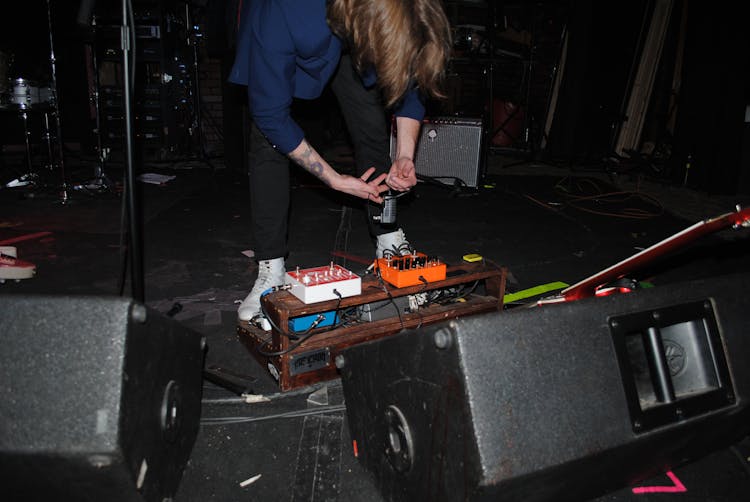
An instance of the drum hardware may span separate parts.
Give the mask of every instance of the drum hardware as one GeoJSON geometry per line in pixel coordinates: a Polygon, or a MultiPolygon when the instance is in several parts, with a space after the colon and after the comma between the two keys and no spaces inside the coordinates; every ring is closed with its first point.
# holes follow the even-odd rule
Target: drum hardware
{"type": "Polygon", "coordinates": [[[21,77],[14,80],[10,97],[11,104],[15,105],[22,109],[26,109],[51,104],[54,100],[54,96],[50,87],[38,86],[33,82],[27,79],[21,77]]]}
{"type": "MultiPolygon", "coordinates": [[[[91,40],[91,45],[87,47],[91,63],[90,71],[91,73],[90,78],[94,81],[90,83],[89,96],[91,108],[91,114],[94,119],[95,123],[93,131],[96,137],[96,144],[97,162],[94,168],[94,178],[82,184],[76,185],[73,188],[78,190],[82,189],[97,191],[109,191],[113,185],[105,173],[105,169],[110,153],[110,148],[103,146],[103,141],[101,129],[101,117],[100,80],[96,41],[97,19],[95,13],[90,16],[91,29],[92,33],[91,40]]],[[[82,10],[84,6],[82,3],[82,10]]]]}
{"type": "Polygon", "coordinates": [[[20,114],[21,120],[22,118],[24,137],[24,142],[26,154],[27,166],[27,174],[33,174],[32,159],[31,147],[30,138],[30,134],[28,126],[28,114],[24,109],[20,114]]]}
{"type": "Polygon", "coordinates": [[[53,142],[53,136],[50,131],[50,120],[49,113],[44,113],[44,132],[42,136],[47,148],[48,161],[49,161],[46,167],[51,173],[55,167],[54,151],[53,142]]]}
{"type": "MultiPolygon", "coordinates": [[[[12,101],[9,95],[6,101],[0,104],[0,112],[13,112],[17,114],[23,136],[23,146],[24,158],[22,167],[24,171],[15,178],[1,186],[8,188],[15,188],[36,186],[42,184],[42,170],[35,166],[34,155],[33,129],[36,129],[32,125],[40,116],[41,139],[47,144],[47,163],[44,167],[44,172],[51,172],[54,165],[54,157],[50,143],[53,137],[50,133],[49,113],[54,103],[47,102],[30,105],[27,100],[12,101]]],[[[22,88],[16,85],[17,90],[22,88]]]]}
{"type": "Polygon", "coordinates": [[[39,176],[34,171],[32,161],[31,136],[29,128],[29,110],[13,103],[12,105],[4,105],[3,109],[17,110],[19,113],[19,118],[22,124],[23,134],[26,171],[25,173],[5,184],[4,187],[9,188],[28,187],[26,186],[36,185],[39,176]]]}
{"type": "Polygon", "coordinates": [[[21,175],[21,176],[10,181],[4,185],[7,188],[17,188],[24,187],[32,185],[36,185],[38,177],[35,173],[29,173],[21,175]]]}
{"type": "Polygon", "coordinates": [[[35,186],[42,184],[42,175],[54,172],[55,166],[55,150],[53,144],[55,137],[51,132],[50,115],[52,109],[48,106],[41,106],[23,107],[14,103],[2,105],[1,109],[7,111],[17,111],[22,127],[24,146],[25,166],[25,173],[5,184],[5,188],[15,188],[35,186]],[[32,142],[32,133],[29,121],[37,114],[41,114],[41,138],[45,145],[47,160],[42,173],[34,166],[32,142]]]}
{"type": "Polygon", "coordinates": [[[6,185],[6,187],[16,187],[36,185],[40,174],[34,171],[32,163],[31,135],[28,123],[31,112],[39,112],[43,114],[43,129],[42,138],[45,143],[48,159],[46,170],[52,172],[57,168],[60,174],[61,181],[59,186],[58,203],[65,204],[69,202],[68,191],[63,154],[61,117],[56,74],[56,61],[54,49],[53,34],[52,12],[50,0],[46,0],[47,16],[49,35],[49,60],[51,72],[51,80],[48,85],[37,85],[37,83],[22,77],[16,78],[12,83],[12,87],[9,91],[9,104],[1,107],[6,110],[17,110],[23,125],[24,141],[27,173],[6,185]]]}
{"type": "MultiPolygon", "coordinates": [[[[20,109],[25,109],[32,106],[32,87],[26,79],[22,78],[19,78],[13,81],[12,92],[10,99],[11,103],[17,105],[20,109]]],[[[38,100],[38,91],[37,93],[37,102],[38,100]]]]}
{"type": "Polygon", "coordinates": [[[210,162],[209,157],[205,149],[204,140],[202,129],[203,125],[202,116],[202,102],[200,88],[199,49],[198,48],[199,42],[203,36],[196,21],[191,16],[190,2],[185,2],[185,21],[188,32],[187,43],[192,47],[193,65],[193,75],[190,93],[193,98],[193,121],[190,128],[190,135],[195,138],[198,148],[198,152],[200,159],[213,170],[215,170],[214,165],[210,162]]]}

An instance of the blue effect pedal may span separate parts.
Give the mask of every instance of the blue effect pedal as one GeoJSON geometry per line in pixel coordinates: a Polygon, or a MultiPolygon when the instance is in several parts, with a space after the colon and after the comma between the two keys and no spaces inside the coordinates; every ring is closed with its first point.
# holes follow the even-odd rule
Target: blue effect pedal
{"type": "Polygon", "coordinates": [[[321,314],[325,317],[316,326],[316,328],[324,327],[333,325],[335,317],[335,311],[329,311],[316,314],[312,314],[293,318],[288,321],[288,327],[291,332],[303,332],[309,329],[321,314]]]}

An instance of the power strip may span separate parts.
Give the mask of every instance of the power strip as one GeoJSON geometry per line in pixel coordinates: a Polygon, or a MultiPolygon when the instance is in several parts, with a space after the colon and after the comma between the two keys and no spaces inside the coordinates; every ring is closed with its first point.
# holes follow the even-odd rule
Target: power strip
{"type": "Polygon", "coordinates": [[[410,304],[408,297],[396,297],[396,298],[374,302],[358,306],[356,310],[356,314],[359,321],[366,322],[372,322],[388,318],[398,318],[400,314],[406,314],[409,308],[410,304]]]}
{"type": "Polygon", "coordinates": [[[286,273],[286,283],[291,285],[290,292],[303,302],[307,304],[353,296],[361,294],[361,278],[354,273],[338,265],[332,264],[325,266],[298,270],[286,273]]]}

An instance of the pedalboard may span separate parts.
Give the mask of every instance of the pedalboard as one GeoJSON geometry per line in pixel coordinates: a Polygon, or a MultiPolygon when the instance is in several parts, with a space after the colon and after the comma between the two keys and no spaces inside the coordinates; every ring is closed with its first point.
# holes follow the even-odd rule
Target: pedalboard
{"type": "Polygon", "coordinates": [[[361,278],[356,274],[338,265],[332,263],[328,266],[300,269],[286,273],[286,283],[291,285],[290,292],[304,303],[307,304],[359,295],[361,291],[361,278]]]}
{"type": "Polygon", "coordinates": [[[411,254],[400,256],[391,256],[384,258],[378,258],[375,263],[375,267],[378,271],[383,280],[394,286],[399,288],[424,284],[440,281],[446,279],[446,264],[436,257],[431,257],[419,252],[415,252],[411,254]]]}

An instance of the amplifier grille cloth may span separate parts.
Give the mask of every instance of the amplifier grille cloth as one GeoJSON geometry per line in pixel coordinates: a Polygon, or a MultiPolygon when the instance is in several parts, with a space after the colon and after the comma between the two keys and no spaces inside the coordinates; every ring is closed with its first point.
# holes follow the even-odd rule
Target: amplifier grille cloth
{"type": "MultiPolygon", "coordinates": [[[[422,125],[415,158],[415,167],[418,174],[435,178],[439,181],[448,184],[454,184],[454,178],[458,178],[470,187],[477,187],[479,180],[479,173],[482,131],[481,119],[459,119],[448,117],[425,121],[422,125]]],[[[395,155],[395,135],[391,136],[391,154],[395,155]]]]}

